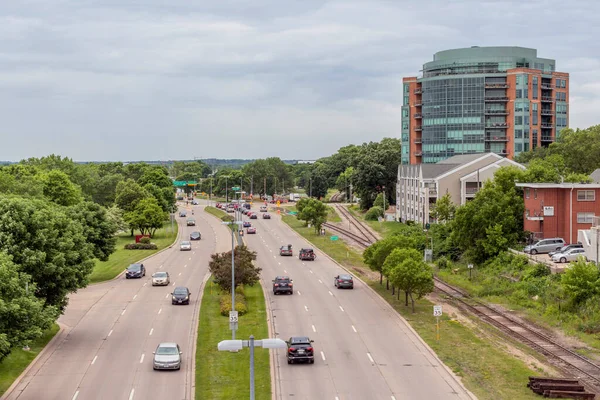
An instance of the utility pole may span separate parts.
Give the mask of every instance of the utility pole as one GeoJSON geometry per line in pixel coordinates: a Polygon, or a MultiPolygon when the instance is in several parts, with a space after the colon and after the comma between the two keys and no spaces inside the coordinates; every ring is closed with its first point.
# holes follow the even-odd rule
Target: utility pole
{"type": "Polygon", "coordinates": [[[312,178],[309,178],[309,197],[312,197],[312,178]]]}
{"type": "Polygon", "coordinates": [[[250,190],[250,194],[253,198],[253,174],[251,177],[251,185],[250,190]]]}
{"type": "Polygon", "coordinates": [[[264,192],[265,200],[267,195],[266,184],[266,177],[264,177],[264,192]]]}
{"type": "Polygon", "coordinates": [[[383,206],[384,218],[384,222],[385,220],[385,214],[386,210],[385,203],[386,194],[385,190],[385,186],[382,186],[383,190],[382,199],[383,197],[383,206]]]}

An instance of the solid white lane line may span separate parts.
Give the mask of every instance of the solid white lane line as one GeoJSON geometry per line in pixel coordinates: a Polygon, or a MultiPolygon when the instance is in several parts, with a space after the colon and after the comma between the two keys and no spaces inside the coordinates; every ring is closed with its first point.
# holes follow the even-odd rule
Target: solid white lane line
{"type": "Polygon", "coordinates": [[[110,330],[110,331],[107,336],[108,337],[110,337],[113,332],[113,330],[110,330]]]}
{"type": "Polygon", "coordinates": [[[308,307],[305,305],[304,307],[306,311],[308,311],[308,307]]]}
{"type": "Polygon", "coordinates": [[[135,390],[136,389],[132,388],[130,393],[129,400],[133,400],[134,395],[135,391],[135,390]]]}
{"type": "Polygon", "coordinates": [[[147,281],[146,284],[145,282],[143,286],[145,287],[147,285],[147,281]]]}
{"type": "Polygon", "coordinates": [[[330,291],[328,291],[331,296],[333,296],[333,293],[330,291]]]}
{"type": "Polygon", "coordinates": [[[313,324],[312,327],[313,332],[316,332],[316,328],[313,324]]]}
{"type": "Polygon", "coordinates": [[[297,291],[298,295],[301,295],[301,292],[299,291],[297,291]]]}
{"type": "Polygon", "coordinates": [[[137,296],[137,295],[138,294],[134,295],[133,300],[135,300],[137,296]]]}
{"type": "Polygon", "coordinates": [[[149,333],[150,337],[153,333],[153,329],[152,327],[149,333]]]}
{"type": "Polygon", "coordinates": [[[162,308],[160,308],[158,312],[158,314],[161,314],[162,310],[162,308]]]}
{"type": "Polygon", "coordinates": [[[323,283],[320,279],[317,281],[320,281],[318,282],[322,284],[323,283]]]}
{"type": "Polygon", "coordinates": [[[353,324],[352,327],[352,328],[355,333],[357,333],[357,331],[355,327],[354,326],[353,324]]]}
{"type": "Polygon", "coordinates": [[[140,363],[144,363],[143,362],[145,355],[146,354],[142,354],[140,359],[140,363]]]}
{"type": "Polygon", "coordinates": [[[180,276],[181,276],[182,273],[181,272],[177,275],[180,276]]]}
{"type": "Polygon", "coordinates": [[[125,314],[126,310],[127,309],[124,309],[121,314],[122,317],[124,314],[125,314]]]}
{"type": "Polygon", "coordinates": [[[309,270],[312,275],[313,273],[313,271],[311,270],[309,270]]]}
{"type": "Polygon", "coordinates": [[[79,391],[76,391],[72,398],[72,400],[76,400],[79,394],[79,391]]]}
{"type": "Polygon", "coordinates": [[[322,360],[325,361],[326,361],[326,359],[323,351],[319,352],[321,353],[322,360]]]}
{"type": "Polygon", "coordinates": [[[375,364],[373,359],[370,353],[367,353],[367,355],[369,359],[372,364],[375,364]]]}
{"type": "Polygon", "coordinates": [[[92,361],[91,364],[92,365],[94,365],[98,357],[97,354],[92,361]]]}
{"type": "Polygon", "coordinates": [[[342,306],[340,305],[339,307],[342,312],[344,312],[344,310],[342,306]]]}

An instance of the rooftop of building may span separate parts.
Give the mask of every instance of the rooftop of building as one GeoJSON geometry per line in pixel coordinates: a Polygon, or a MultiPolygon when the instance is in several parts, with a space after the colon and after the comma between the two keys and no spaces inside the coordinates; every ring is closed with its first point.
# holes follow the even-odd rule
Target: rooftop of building
{"type": "Polygon", "coordinates": [[[501,160],[505,158],[493,153],[487,152],[485,153],[473,153],[457,155],[450,157],[435,164],[424,164],[402,165],[401,168],[411,169],[415,170],[420,168],[423,179],[434,179],[452,170],[488,156],[490,156],[496,159],[495,161],[501,160]]]}
{"type": "Polygon", "coordinates": [[[544,189],[600,189],[600,183],[573,183],[565,182],[563,183],[516,183],[515,186],[525,188],[544,189]]]}
{"type": "Polygon", "coordinates": [[[589,176],[593,181],[595,183],[600,183],[600,169],[596,169],[596,170],[592,172],[589,176]]]}

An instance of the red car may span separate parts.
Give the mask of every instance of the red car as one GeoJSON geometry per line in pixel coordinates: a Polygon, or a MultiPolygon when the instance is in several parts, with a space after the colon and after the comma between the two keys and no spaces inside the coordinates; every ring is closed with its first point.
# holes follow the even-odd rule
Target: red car
{"type": "Polygon", "coordinates": [[[256,234],[256,228],[254,227],[251,227],[247,228],[247,234],[256,234]]]}

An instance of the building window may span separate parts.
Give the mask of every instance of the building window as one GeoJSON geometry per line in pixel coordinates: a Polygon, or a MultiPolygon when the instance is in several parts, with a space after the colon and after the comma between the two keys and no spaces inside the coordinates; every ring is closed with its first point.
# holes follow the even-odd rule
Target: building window
{"type": "Polygon", "coordinates": [[[406,108],[405,107],[402,111],[402,116],[404,117],[408,117],[409,113],[408,109],[406,108]]]}
{"type": "Polygon", "coordinates": [[[404,96],[404,103],[402,104],[407,105],[409,104],[409,96],[404,96]]]}
{"type": "Polygon", "coordinates": [[[522,90],[523,89],[516,89],[516,98],[521,98],[523,97],[522,90]]]}
{"type": "Polygon", "coordinates": [[[530,198],[530,188],[525,188],[525,198],[528,199],[530,198]]]}
{"type": "Polygon", "coordinates": [[[527,219],[530,215],[530,212],[528,208],[526,211],[525,209],[525,215],[527,219]]]}
{"type": "Polygon", "coordinates": [[[402,129],[408,129],[409,127],[408,121],[403,121],[402,124],[402,129]]]}
{"type": "Polygon", "coordinates": [[[595,201],[595,190],[578,190],[577,193],[577,201],[595,201]]]}
{"type": "Polygon", "coordinates": [[[577,213],[577,223],[592,223],[593,221],[594,216],[595,216],[593,212],[579,212],[581,213],[577,213]]]}
{"type": "Polygon", "coordinates": [[[532,125],[538,125],[538,115],[536,111],[534,111],[532,115],[532,125]]]}
{"type": "Polygon", "coordinates": [[[523,125],[523,117],[521,116],[515,116],[515,125],[523,125]]]}
{"type": "Polygon", "coordinates": [[[523,120],[523,124],[528,126],[530,121],[529,115],[525,115],[523,120]]]}
{"type": "Polygon", "coordinates": [[[538,193],[537,189],[538,188],[534,189],[534,199],[537,199],[538,195],[538,193]]]}
{"type": "Polygon", "coordinates": [[[528,98],[529,97],[528,94],[528,88],[525,88],[523,91],[523,96],[524,98],[528,98]]]}
{"type": "Polygon", "coordinates": [[[404,93],[409,93],[409,84],[404,84],[404,93]]]}
{"type": "Polygon", "coordinates": [[[517,139],[521,139],[523,136],[523,130],[519,129],[515,129],[515,138],[517,139]]]}

